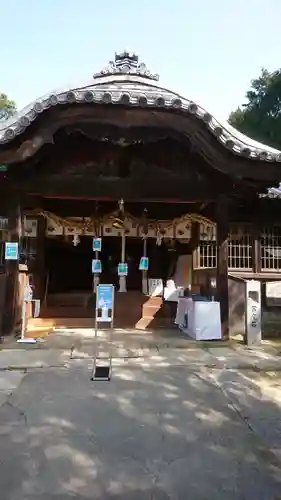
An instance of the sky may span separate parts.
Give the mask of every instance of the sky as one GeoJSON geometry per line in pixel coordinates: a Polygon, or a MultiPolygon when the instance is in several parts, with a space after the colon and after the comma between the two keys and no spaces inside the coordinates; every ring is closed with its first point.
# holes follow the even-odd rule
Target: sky
{"type": "Polygon", "coordinates": [[[114,58],[114,53],[125,49],[135,52],[152,72],[157,72],[163,85],[196,102],[220,119],[226,120],[230,112],[245,101],[245,94],[253,78],[259,76],[262,66],[271,71],[281,67],[280,44],[281,0],[143,0],[139,1],[119,0],[0,0],[0,90],[16,101],[19,109],[54,89],[91,81],[92,75],[114,58]]]}

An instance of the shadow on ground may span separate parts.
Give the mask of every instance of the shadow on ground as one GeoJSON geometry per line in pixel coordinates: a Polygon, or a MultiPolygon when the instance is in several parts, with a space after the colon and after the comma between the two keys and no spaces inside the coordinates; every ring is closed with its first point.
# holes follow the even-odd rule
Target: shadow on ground
{"type": "MultiPolygon", "coordinates": [[[[26,375],[20,387],[0,410],[1,448],[0,490],[5,500],[69,500],[104,499],[127,500],[145,499],[222,500],[235,499],[276,500],[281,497],[281,476],[278,462],[249,427],[248,422],[228,398],[234,390],[236,401],[245,398],[244,410],[260,406],[258,390],[251,392],[244,374],[244,384],[231,378],[223,380],[221,373],[215,372],[213,381],[205,371],[194,372],[184,367],[136,367],[116,367],[112,382],[91,382],[87,363],[78,360],[70,369],[37,370],[26,375]]],[[[262,400],[267,416],[271,414],[280,421],[280,407],[267,400],[262,400]]]]}

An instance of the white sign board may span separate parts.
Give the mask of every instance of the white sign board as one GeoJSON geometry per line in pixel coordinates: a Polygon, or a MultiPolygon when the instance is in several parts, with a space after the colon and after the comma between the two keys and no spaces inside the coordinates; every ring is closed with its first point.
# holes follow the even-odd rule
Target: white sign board
{"type": "Polygon", "coordinates": [[[261,282],[253,280],[246,281],[246,313],[245,317],[246,321],[246,336],[247,344],[250,345],[260,344],[262,339],[261,311],[261,282]]]}
{"type": "Polygon", "coordinates": [[[114,304],[114,288],[111,284],[109,285],[98,285],[96,295],[96,321],[99,322],[99,321],[104,322],[109,322],[113,324],[113,319],[112,315],[114,304]]]}
{"type": "Polygon", "coordinates": [[[274,281],[270,282],[266,282],[266,297],[267,305],[270,306],[280,306],[281,304],[281,281],[274,281]]]}
{"type": "Polygon", "coordinates": [[[33,314],[34,318],[35,318],[39,317],[40,313],[40,301],[41,300],[38,299],[34,300],[34,316],[33,314]]]}
{"type": "Polygon", "coordinates": [[[149,296],[162,296],[163,294],[163,280],[161,279],[150,279],[148,280],[149,290],[149,296]]]}
{"type": "Polygon", "coordinates": [[[27,302],[31,302],[33,298],[33,290],[31,286],[30,285],[26,285],[24,288],[24,300],[27,302]]]}

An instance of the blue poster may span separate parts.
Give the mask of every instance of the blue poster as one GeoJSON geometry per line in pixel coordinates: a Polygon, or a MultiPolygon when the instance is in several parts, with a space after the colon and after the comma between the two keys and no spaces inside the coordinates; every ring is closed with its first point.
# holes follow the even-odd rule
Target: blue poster
{"type": "Polygon", "coordinates": [[[92,274],[99,273],[103,272],[102,271],[102,268],[101,261],[98,259],[93,259],[92,262],[92,274]]]}
{"type": "Polygon", "coordinates": [[[147,257],[141,257],[139,265],[139,270],[144,271],[148,271],[149,265],[149,258],[147,257]]]}
{"type": "Polygon", "coordinates": [[[19,255],[18,242],[6,242],[5,245],[5,260],[18,260],[19,255]]]}
{"type": "Polygon", "coordinates": [[[102,239],[100,238],[94,238],[93,241],[93,251],[101,252],[102,246],[102,239]]]}
{"type": "Polygon", "coordinates": [[[119,263],[118,266],[118,275],[121,276],[127,276],[128,274],[128,264],[126,263],[119,263]]]}
{"type": "Polygon", "coordinates": [[[111,309],[112,311],[113,307],[114,293],[114,289],[113,285],[98,285],[97,288],[96,309],[111,309]]]}

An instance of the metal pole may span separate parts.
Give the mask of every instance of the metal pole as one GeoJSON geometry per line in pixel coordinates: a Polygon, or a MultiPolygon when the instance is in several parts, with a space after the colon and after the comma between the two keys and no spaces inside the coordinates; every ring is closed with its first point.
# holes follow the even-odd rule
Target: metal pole
{"type": "Polygon", "coordinates": [[[112,369],[113,343],[113,339],[114,319],[114,305],[115,299],[114,301],[115,295],[115,287],[113,287],[113,296],[112,307],[111,326],[109,334],[109,379],[111,379],[112,375],[112,369]]]}
{"type": "Polygon", "coordinates": [[[93,363],[91,379],[93,380],[94,379],[94,375],[96,370],[97,358],[97,342],[98,338],[97,331],[97,317],[96,319],[97,313],[97,309],[96,307],[95,321],[95,325],[94,346],[94,350],[93,363]]]}
{"type": "MultiPolygon", "coordinates": [[[[122,229],[121,242],[121,263],[125,263],[125,245],[126,241],[125,232],[125,228],[122,229]]],[[[119,292],[123,293],[126,292],[127,292],[126,283],[126,276],[120,276],[119,279],[119,292]]]]}
{"type": "Polygon", "coordinates": [[[21,340],[24,340],[25,336],[26,329],[27,323],[27,303],[24,299],[23,303],[22,312],[22,316],[21,333],[21,340]]]}
{"type": "MultiPolygon", "coordinates": [[[[94,277],[93,282],[94,293],[96,293],[97,289],[97,285],[98,286],[100,282],[100,278],[99,273],[94,273],[94,277]]],[[[99,225],[96,231],[96,235],[95,237],[99,238],[100,236],[100,227],[99,225]]],[[[100,257],[99,252],[97,251],[95,251],[95,258],[97,261],[100,257]]]]}
{"type": "MultiPolygon", "coordinates": [[[[148,290],[147,275],[147,271],[143,269],[142,274],[142,293],[147,296],[148,290]]],[[[147,257],[147,238],[148,237],[144,236],[143,245],[143,256],[146,257],[147,257]]]]}

